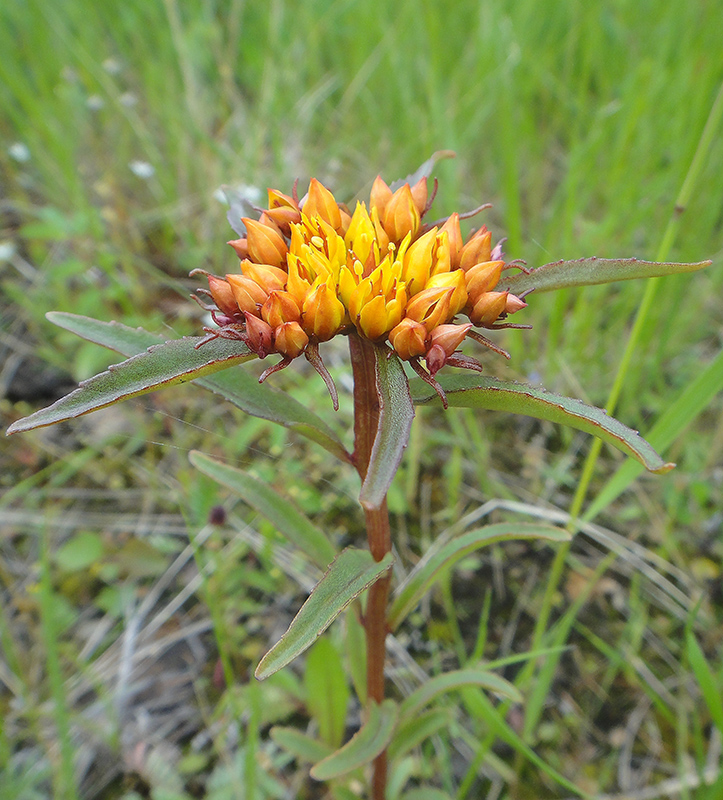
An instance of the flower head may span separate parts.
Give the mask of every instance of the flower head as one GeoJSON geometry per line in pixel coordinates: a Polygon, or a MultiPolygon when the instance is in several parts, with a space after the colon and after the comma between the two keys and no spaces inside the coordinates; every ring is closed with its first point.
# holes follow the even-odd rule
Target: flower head
{"type": "Polygon", "coordinates": [[[210,309],[220,329],[209,330],[209,336],[240,338],[262,358],[271,353],[281,354],[282,362],[264,373],[263,378],[304,354],[329,383],[330,379],[318,354],[318,343],[352,332],[380,344],[386,343],[422,377],[437,387],[434,376],[445,364],[482,369],[474,359],[455,353],[467,335],[499,352],[505,353],[472,328],[508,327],[503,318],[525,307],[524,301],[499,285],[506,266],[499,245],[492,247],[491,234],[484,225],[464,242],[457,213],[432,226],[423,222],[431,204],[426,177],[411,186],[406,183],[394,191],[378,176],[372,187],[369,204],[357,203],[353,213],[316,179],[312,179],[306,196],[299,201],[295,186],[292,197],[269,189],[268,204],[258,220],[243,218],[247,236],[229,243],[240,257],[239,271],[222,277],[208,275],[209,290],[198,290],[214,301],[210,309]],[[454,324],[458,315],[465,315],[470,322],[454,324]],[[418,362],[424,358],[427,370],[418,362]]]}

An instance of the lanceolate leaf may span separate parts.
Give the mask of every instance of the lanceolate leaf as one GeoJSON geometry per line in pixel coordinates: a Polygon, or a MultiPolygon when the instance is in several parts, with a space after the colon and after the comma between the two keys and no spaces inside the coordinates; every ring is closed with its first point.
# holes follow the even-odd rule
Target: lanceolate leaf
{"type": "Polygon", "coordinates": [[[366,589],[378,580],[391,566],[394,560],[393,555],[388,552],[381,561],[375,562],[369,551],[346,548],[332,563],[296,616],[282,638],[261,660],[255,674],[259,680],[263,680],[279,670],[311,646],[315,641],[347,606],[366,589]]]}
{"type": "Polygon", "coordinates": [[[198,350],[193,346],[201,341],[200,337],[186,337],[151,346],[147,351],[118,364],[80,384],[79,388],[50,406],[14,423],[8,430],[9,434],[49,425],[77,417],[127,399],[148,393],[155,390],[186,382],[219,370],[225,369],[256,357],[242,342],[219,339],[208,343],[198,350]]]}
{"type": "Polygon", "coordinates": [[[391,762],[401,757],[441,729],[449,726],[451,718],[449,708],[434,708],[430,710],[417,715],[398,726],[388,748],[388,755],[391,762]]]}
{"type": "Polygon", "coordinates": [[[608,259],[592,257],[569,261],[561,261],[549,263],[533,270],[529,274],[521,273],[503,277],[498,288],[507,288],[515,294],[533,289],[539,293],[566,288],[607,283],[625,280],[663,276],[677,273],[697,271],[711,264],[711,261],[691,263],[656,262],[642,261],[634,258],[624,259],[608,259]]]}
{"type": "Polygon", "coordinates": [[[296,758],[303,761],[314,763],[333,753],[333,748],[325,743],[312,738],[295,728],[274,726],[270,731],[271,739],[277,744],[296,758]]]}
{"type": "MultiPolygon", "coordinates": [[[[664,461],[638,433],[607,414],[604,410],[586,404],[579,400],[565,397],[535,387],[473,375],[449,375],[438,378],[447,395],[450,406],[501,410],[547,420],[566,425],[594,435],[632,456],[652,472],[662,474],[672,469],[676,465],[664,461]]],[[[438,400],[436,392],[418,379],[409,383],[415,404],[438,400]]]]}
{"type": "Polygon", "coordinates": [[[322,569],[326,569],[336,555],[336,550],[323,533],[311,523],[309,519],[292,505],[287,499],[283,498],[268,485],[245,472],[208,456],[198,451],[192,451],[189,456],[191,463],[202,472],[240,495],[244,501],[272,523],[282,535],[310,557],[322,569]]]}
{"type": "MultiPolygon", "coordinates": [[[[228,370],[197,380],[197,384],[223,397],[248,414],[280,424],[316,442],[341,459],[349,461],[350,457],[338,437],[323,420],[289,395],[274,388],[267,383],[261,385],[254,376],[243,370],[228,370]]],[[[51,312],[46,315],[51,322],[88,340],[117,351],[128,357],[144,352],[151,345],[164,341],[163,338],[139,328],[134,329],[116,322],[105,322],[82,316],[63,312],[51,312]]]]}
{"type": "Polygon", "coordinates": [[[568,541],[571,537],[567,531],[550,526],[531,523],[510,522],[486,526],[452,539],[440,547],[430,549],[410,573],[404,582],[397,590],[388,615],[389,628],[393,631],[417,605],[433,583],[441,577],[448,569],[462,558],[480,548],[500,541],[526,539],[543,539],[556,542],[568,541]]]}
{"type": "Polygon", "coordinates": [[[506,697],[515,702],[522,702],[522,696],[518,689],[512,684],[490,671],[480,668],[467,668],[440,674],[430,679],[422,686],[406,698],[400,706],[400,719],[404,722],[414,717],[425,706],[441,695],[466,686],[476,686],[484,688],[506,697]]]}
{"type": "Polygon", "coordinates": [[[368,705],[369,718],[349,742],[341,748],[315,765],[310,772],[311,776],[317,780],[324,781],[338,777],[369,763],[385,749],[391,738],[398,718],[398,708],[393,700],[388,699],[379,704],[372,701],[368,705]]]}
{"type": "Polygon", "coordinates": [[[407,444],[414,414],[414,409],[409,392],[408,380],[398,357],[386,347],[375,347],[377,390],[380,404],[379,423],[366,475],[361,490],[360,501],[363,506],[370,509],[378,508],[383,502],[401,460],[403,452],[407,444]]]}

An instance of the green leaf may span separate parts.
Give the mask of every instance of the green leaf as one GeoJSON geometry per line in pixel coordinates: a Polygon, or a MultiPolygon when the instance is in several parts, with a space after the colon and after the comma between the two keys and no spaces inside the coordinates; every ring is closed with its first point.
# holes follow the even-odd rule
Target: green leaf
{"type": "Polygon", "coordinates": [[[448,569],[465,556],[482,547],[502,541],[520,539],[542,539],[555,542],[568,541],[571,537],[567,531],[547,525],[531,523],[511,522],[491,525],[476,529],[453,539],[440,546],[432,547],[409,574],[403,583],[397,589],[388,616],[389,628],[393,631],[415,607],[433,583],[439,579],[448,569]]]}
{"type": "Polygon", "coordinates": [[[719,732],[723,732],[723,700],[721,694],[721,688],[689,624],[686,628],[686,651],[688,660],[692,668],[709,712],[713,721],[719,732]]]}
{"type": "Polygon", "coordinates": [[[304,515],[268,485],[245,472],[197,451],[192,451],[189,455],[190,463],[206,475],[237,493],[244,501],[272,523],[282,535],[311,558],[322,569],[326,569],[338,552],[323,533],[304,515]]]}
{"type": "Polygon", "coordinates": [[[492,732],[526,758],[546,774],[568,790],[581,797],[591,798],[590,794],[581,789],[552,767],[534,752],[509,725],[483,692],[475,692],[481,711],[478,716],[483,719],[492,732]]]}
{"type": "Polygon", "coordinates": [[[328,745],[300,732],[295,728],[276,726],[270,729],[270,737],[275,743],[294,756],[297,760],[314,763],[333,753],[333,748],[328,745]]]}
{"type": "MultiPolygon", "coordinates": [[[[651,446],[638,433],[607,414],[604,410],[586,404],[579,400],[558,395],[539,388],[473,375],[448,375],[437,379],[448,396],[449,406],[501,410],[547,420],[578,429],[596,436],[632,456],[652,472],[663,475],[676,465],[664,462],[651,446]]],[[[409,383],[415,403],[440,402],[436,392],[424,382],[418,379],[409,383]]]]}
{"type": "MultiPolygon", "coordinates": [[[[711,402],[716,395],[723,390],[723,350],[682,390],[678,397],[669,405],[646,435],[646,439],[658,450],[665,451],[686,428],[711,402]]],[[[583,514],[582,519],[586,521],[592,520],[601,511],[618,497],[635,479],[644,470],[634,461],[625,461],[610,478],[583,514]]]]}
{"type": "Polygon", "coordinates": [[[263,680],[279,670],[311,646],[321,634],[350,603],[366,589],[377,581],[391,566],[394,560],[393,555],[388,552],[381,561],[375,562],[369,551],[348,548],[337,556],[291,623],[283,637],[261,660],[255,674],[259,680],[263,680]]]}
{"type": "Polygon", "coordinates": [[[256,357],[241,341],[219,339],[209,342],[199,349],[195,349],[195,345],[202,341],[201,337],[185,337],[151,346],[146,352],[136,355],[81,383],[78,388],[52,405],[16,422],[8,428],[8,434],[34,429],[78,417],[124,400],[170,386],[186,382],[218,370],[222,370],[256,357]]]}
{"type": "Polygon", "coordinates": [[[310,650],[306,660],[304,679],[306,690],[306,705],[317,722],[321,739],[335,749],[341,745],[345,729],[347,709],[350,694],[340,655],[328,638],[321,638],[310,650]]]}
{"type": "Polygon", "coordinates": [[[447,672],[433,677],[404,700],[400,708],[400,719],[405,722],[415,716],[423,707],[431,702],[438,696],[463,687],[472,685],[482,687],[504,696],[515,702],[522,702],[522,696],[518,689],[512,684],[494,673],[481,668],[468,668],[447,672]]]}
{"type": "Polygon", "coordinates": [[[316,780],[325,781],[338,777],[370,762],[385,749],[391,738],[398,718],[398,708],[393,700],[388,699],[379,704],[373,701],[367,706],[369,717],[367,721],[347,744],[312,767],[310,774],[316,780]]]}
{"type": "Polygon", "coordinates": [[[404,755],[423,741],[449,725],[450,719],[449,709],[441,709],[437,708],[417,715],[403,723],[399,725],[389,745],[388,752],[390,762],[404,755]]]}
{"type": "Polygon", "coordinates": [[[505,277],[501,280],[498,288],[506,288],[516,294],[534,289],[536,294],[566,288],[600,284],[640,278],[649,278],[699,270],[711,264],[711,260],[693,263],[655,262],[644,261],[633,258],[623,259],[608,259],[592,257],[568,261],[561,261],[549,263],[532,270],[529,274],[521,273],[505,277]]]}
{"type": "Polygon", "coordinates": [[[367,472],[361,488],[360,502],[366,509],[378,509],[382,504],[399,465],[408,440],[414,413],[414,409],[409,392],[408,380],[398,356],[387,348],[378,346],[375,350],[376,360],[375,368],[377,389],[380,405],[378,427],[373,445],[367,472]]]}
{"type": "Polygon", "coordinates": [[[59,547],[55,555],[55,561],[61,569],[70,572],[86,569],[103,557],[105,550],[103,540],[98,533],[87,531],[81,531],[73,536],[59,547]]]}
{"type": "MultiPolygon", "coordinates": [[[[351,457],[338,437],[324,421],[293,398],[267,384],[259,384],[256,378],[243,370],[228,370],[213,376],[196,380],[197,384],[223,397],[246,413],[284,426],[316,442],[342,460],[350,461],[351,457]]],[[[51,322],[88,340],[119,352],[128,357],[141,353],[154,344],[164,341],[163,338],[139,328],[134,329],[116,322],[105,322],[78,315],[61,312],[49,312],[46,316],[51,322]]]]}

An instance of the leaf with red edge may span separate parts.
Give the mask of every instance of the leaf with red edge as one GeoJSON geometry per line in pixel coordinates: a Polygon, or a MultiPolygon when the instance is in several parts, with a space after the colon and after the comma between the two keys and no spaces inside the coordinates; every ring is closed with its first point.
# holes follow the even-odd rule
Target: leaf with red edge
{"type": "Polygon", "coordinates": [[[382,504],[396,472],[408,441],[415,410],[409,392],[409,383],[400,361],[394,352],[383,346],[376,346],[375,350],[376,360],[375,366],[377,391],[380,404],[378,427],[374,441],[367,471],[361,490],[360,499],[362,506],[369,509],[379,508],[382,504]]]}
{"type": "MultiPolygon", "coordinates": [[[[318,443],[328,451],[342,460],[351,462],[351,457],[336,434],[321,418],[292,397],[266,383],[260,384],[255,376],[244,370],[229,370],[214,375],[198,379],[197,384],[223,397],[246,413],[284,426],[318,443]]],[[[85,339],[119,352],[128,357],[141,353],[154,344],[163,342],[164,338],[140,328],[131,328],[115,321],[107,322],[64,312],[50,312],[45,315],[52,323],[85,339]]]]}
{"type": "Polygon", "coordinates": [[[693,263],[655,262],[644,261],[633,258],[623,259],[609,259],[594,257],[589,257],[575,260],[551,262],[525,273],[503,276],[497,288],[508,289],[515,294],[534,289],[536,294],[566,288],[601,284],[633,279],[659,277],[679,273],[697,271],[711,264],[711,260],[693,263]]]}
{"type": "Polygon", "coordinates": [[[50,406],[12,424],[8,429],[9,434],[46,426],[81,416],[127,399],[148,393],[152,391],[192,380],[237,365],[257,356],[240,340],[217,339],[206,343],[196,350],[195,345],[202,341],[202,337],[186,337],[152,346],[146,351],[110,368],[80,384],[79,388],[50,406]]]}
{"type": "MultiPolygon", "coordinates": [[[[558,395],[539,388],[477,375],[447,375],[436,377],[446,394],[450,406],[508,411],[554,422],[578,429],[596,436],[635,458],[651,472],[662,474],[672,469],[676,465],[664,461],[638,433],[607,414],[604,410],[586,404],[579,400],[558,395]]],[[[415,403],[440,402],[433,388],[418,379],[409,383],[415,403]]]]}

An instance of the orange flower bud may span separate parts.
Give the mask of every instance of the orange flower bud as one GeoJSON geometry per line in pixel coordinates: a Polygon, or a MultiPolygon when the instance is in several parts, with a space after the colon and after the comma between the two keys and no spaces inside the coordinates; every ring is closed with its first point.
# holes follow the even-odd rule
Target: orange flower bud
{"type": "Polygon", "coordinates": [[[271,327],[275,328],[287,322],[298,322],[300,319],[300,309],[292,295],[284,291],[272,291],[263,305],[261,309],[261,316],[271,327]]]}
{"type": "Polygon", "coordinates": [[[504,261],[491,261],[477,264],[473,266],[465,272],[467,290],[470,297],[470,302],[474,305],[481,294],[491,291],[496,287],[500,279],[502,271],[504,267],[504,261]]]}
{"type": "Polygon", "coordinates": [[[267,294],[272,291],[284,290],[289,275],[283,269],[266,264],[256,264],[250,261],[245,261],[241,266],[244,274],[259,285],[267,294]]]}
{"type": "Polygon", "coordinates": [[[409,318],[405,317],[401,322],[390,331],[388,339],[401,359],[407,360],[423,355],[426,351],[426,342],[427,332],[425,326],[409,318]]]}
{"type": "Polygon", "coordinates": [[[212,275],[208,275],[209,287],[212,299],[221,312],[230,317],[238,316],[239,307],[235,299],[232,288],[226,280],[218,278],[212,275]]]}
{"type": "Polygon", "coordinates": [[[493,324],[505,310],[508,296],[508,292],[488,292],[481,295],[469,313],[469,317],[472,323],[478,326],[485,327],[491,327],[493,324]]]}
{"type": "Polygon", "coordinates": [[[506,313],[509,314],[515,313],[523,308],[527,307],[527,303],[526,303],[519,297],[513,294],[509,294],[506,301],[505,310],[506,313]]]}
{"type": "Polygon", "coordinates": [[[247,218],[242,218],[247,230],[247,237],[248,257],[257,264],[266,264],[278,267],[285,265],[288,248],[282,235],[274,228],[259,221],[247,218]]]}
{"type": "Polygon", "coordinates": [[[288,263],[289,269],[286,289],[295,299],[299,307],[303,307],[304,302],[311,290],[311,283],[299,273],[300,261],[297,255],[289,255],[288,263]]]}
{"type": "Polygon", "coordinates": [[[450,298],[449,317],[450,319],[468,304],[468,294],[465,283],[465,273],[461,270],[453,270],[455,271],[433,275],[429,280],[426,286],[427,289],[438,288],[451,288],[453,292],[450,298]]]}
{"type": "Polygon", "coordinates": [[[234,274],[229,274],[225,276],[231,289],[238,308],[246,314],[258,315],[260,306],[266,301],[268,294],[260,285],[251,278],[244,275],[234,274]]]}
{"type": "Polygon", "coordinates": [[[463,341],[469,330],[474,326],[470,323],[457,325],[453,324],[445,324],[437,326],[430,334],[430,346],[441,346],[447,356],[451,356],[463,341]]]}
{"type": "Polygon", "coordinates": [[[309,187],[308,195],[303,207],[303,212],[306,217],[311,218],[317,216],[327,222],[336,230],[340,230],[342,221],[339,207],[332,193],[316,179],[312,177],[309,187]]]}
{"type": "Polygon", "coordinates": [[[491,233],[483,225],[468,241],[462,249],[460,256],[460,267],[466,271],[476,264],[490,261],[491,257],[491,233]]]}
{"type": "Polygon", "coordinates": [[[277,351],[288,358],[295,358],[303,352],[310,340],[298,322],[294,321],[290,321],[277,326],[274,333],[275,339],[275,344],[277,351]]]}
{"type": "Polygon", "coordinates": [[[301,214],[297,208],[286,206],[281,206],[274,208],[270,208],[265,212],[263,216],[268,218],[276,224],[282,233],[286,236],[290,236],[291,228],[291,224],[298,224],[301,220],[301,214]]]}
{"type": "Polygon", "coordinates": [[[309,294],[304,303],[303,308],[302,326],[308,335],[313,335],[320,341],[325,341],[332,338],[340,330],[345,314],[344,307],[327,283],[322,283],[309,294]]]}
{"type": "Polygon", "coordinates": [[[406,311],[407,317],[423,324],[429,333],[438,325],[449,319],[450,301],[454,292],[454,288],[439,287],[426,289],[419,293],[407,304],[406,311]]]}
{"type": "Polygon", "coordinates": [[[372,186],[370,196],[370,209],[376,209],[380,218],[382,218],[387,205],[392,196],[392,192],[390,188],[380,176],[377,176],[372,186]]]}
{"type": "Polygon", "coordinates": [[[409,184],[405,184],[396,191],[389,200],[381,217],[383,226],[391,241],[400,242],[407,233],[411,233],[413,239],[417,235],[421,222],[420,214],[415,204],[409,184]]]}
{"type": "Polygon", "coordinates": [[[228,241],[227,244],[233,247],[237,254],[240,260],[248,259],[248,243],[246,238],[239,238],[241,239],[228,241]]]}
{"type": "Polygon", "coordinates": [[[246,316],[246,330],[249,342],[249,346],[257,353],[260,358],[264,358],[270,353],[274,352],[273,331],[271,327],[264,321],[257,317],[250,314],[246,316]]]}
{"type": "Polygon", "coordinates": [[[449,238],[449,248],[451,264],[451,269],[457,269],[460,265],[460,259],[463,243],[459,219],[459,214],[455,212],[445,221],[444,225],[440,228],[440,232],[446,232],[449,238]]]}
{"type": "Polygon", "coordinates": [[[426,176],[420,179],[415,185],[411,187],[411,192],[414,203],[421,217],[425,212],[428,199],[428,180],[426,176]]]}

